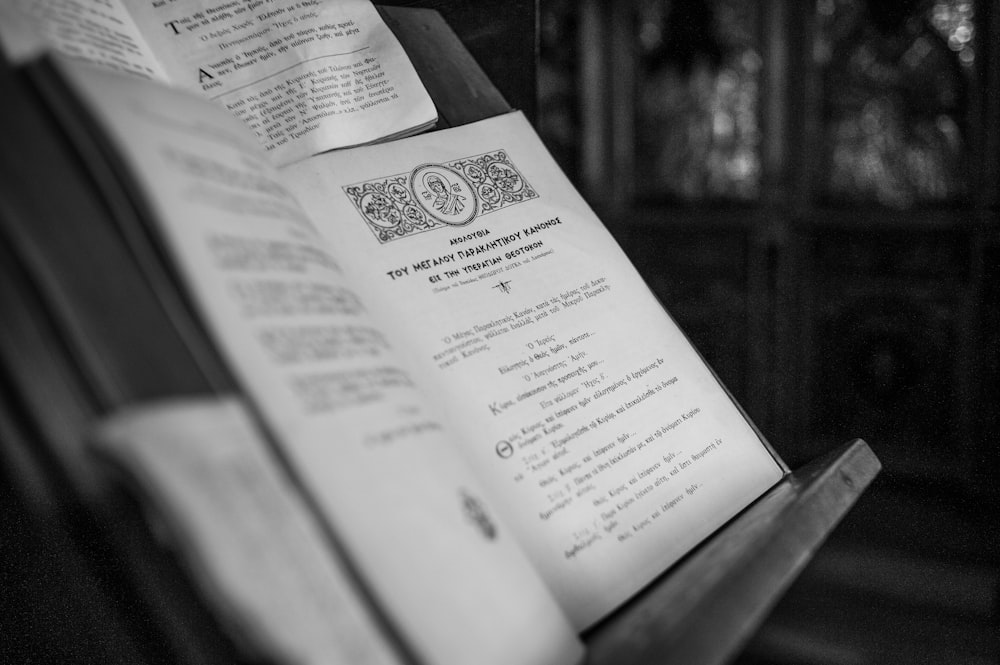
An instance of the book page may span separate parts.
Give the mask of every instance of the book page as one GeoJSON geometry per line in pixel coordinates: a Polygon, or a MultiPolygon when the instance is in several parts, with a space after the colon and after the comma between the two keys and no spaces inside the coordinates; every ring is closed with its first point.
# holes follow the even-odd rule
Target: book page
{"type": "Polygon", "coordinates": [[[298,487],[335,532],[345,553],[419,661],[459,665],[470,663],[569,663],[579,658],[581,647],[569,625],[474,476],[397,355],[385,332],[375,323],[328,247],[242,126],[222,110],[190,96],[157,85],[66,63],[63,71],[107,131],[154,214],[156,225],[207,327],[290,467],[298,487]]]}
{"type": "Polygon", "coordinates": [[[113,70],[165,81],[167,76],[123,4],[123,0],[4,0],[0,5],[0,42],[11,61],[18,62],[28,59],[45,50],[50,50],[113,70]]]}
{"type": "Polygon", "coordinates": [[[173,84],[196,91],[228,109],[248,125],[277,163],[288,163],[325,150],[376,141],[425,129],[436,121],[436,110],[404,51],[369,0],[174,0],[155,2],[132,2],[129,10],[159,56],[173,84]]]}
{"type": "Polygon", "coordinates": [[[91,449],[119,470],[152,510],[153,518],[165,522],[170,545],[188,567],[211,607],[217,608],[237,643],[247,644],[252,659],[306,665],[398,665],[404,661],[395,653],[348,571],[327,542],[285,476],[280,473],[249,413],[237,399],[204,399],[161,403],[124,410],[102,421],[90,439],[91,449]]]}
{"type": "Polygon", "coordinates": [[[784,471],[710,370],[646,287],[613,239],[564,177],[521,114],[516,113],[381,146],[322,155],[283,170],[286,180],[331,242],[394,343],[409,349],[415,374],[442,407],[495,500],[578,629],[598,620],[779,480],[784,471]]]}

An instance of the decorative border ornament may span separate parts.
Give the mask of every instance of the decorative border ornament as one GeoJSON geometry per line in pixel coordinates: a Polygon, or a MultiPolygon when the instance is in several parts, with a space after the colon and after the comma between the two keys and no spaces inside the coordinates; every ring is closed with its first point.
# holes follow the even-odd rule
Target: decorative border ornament
{"type": "Polygon", "coordinates": [[[513,164],[503,149],[442,164],[421,164],[407,174],[399,174],[346,186],[343,190],[381,244],[431,230],[468,225],[478,216],[538,197],[537,193],[513,164]]]}

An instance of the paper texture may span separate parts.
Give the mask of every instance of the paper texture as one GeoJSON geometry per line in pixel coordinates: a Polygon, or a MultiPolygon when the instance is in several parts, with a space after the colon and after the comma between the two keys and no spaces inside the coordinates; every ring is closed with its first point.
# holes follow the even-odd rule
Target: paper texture
{"type": "Polygon", "coordinates": [[[93,446],[126,472],[166,524],[175,546],[203,589],[211,589],[208,600],[232,629],[237,643],[250,642],[255,655],[266,654],[277,661],[307,665],[390,665],[404,662],[392,650],[351,577],[271,456],[249,413],[233,398],[160,404],[124,412],[103,423],[93,436],[93,446]]]}
{"type": "Polygon", "coordinates": [[[465,461],[456,453],[450,435],[345,277],[338,261],[242,127],[222,111],[149,82],[130,81],[88,68],[65,67],[113,139],[140,184],[162,234],[209,329],[242,386],[287,457],[302,490],[313,498],[377,600],[420,658],[433,663],[568,663],[580,656],[579,642],[465,461]]]}
{"type": "Polygon", "coordinates": [[[123,0],[6,0],[0,3],[0,43],[9,59],[15,62],[26,60],[48,50],[85,61],[115,71],[166,81],[167,75],[127,10],[123,0]]]}
{"type": "Polygon", "coordinates": [[[458,433],[466,453],[576,627],[583,628],[605,615],[781,478],[782,470],[734,403],[646,287],[615,242],[558,169],[523,116],[517,113],[364,150],[332,153],[283,169],[284,178],[332,246],[392,345],[406,349],[412,371],[458,433]]]}
{"type": "Polygon", "coordinates": [[[249,126],[276,163],[288,163],[331,148],[362,144],[426,128],[437,118],[435,109],[405,53],[369,0],[274,0],[240,1],[173,0],[168,3],[136,2],[132,8],[134,18],[162,61],[170,80],[224,106],[249,126]]]}
{"type": "Polygon", "coordinates": [[[47,49],[110,69],[154,79],[193,91],[229,110],[247,125],[276,164],[289,163],[326,150],[384,140],[421,131],[436,122],[436,109],[400,44],[368,0],[11,0],[0,4],[0,41],[13,61],[23,60],[47,49]]]}

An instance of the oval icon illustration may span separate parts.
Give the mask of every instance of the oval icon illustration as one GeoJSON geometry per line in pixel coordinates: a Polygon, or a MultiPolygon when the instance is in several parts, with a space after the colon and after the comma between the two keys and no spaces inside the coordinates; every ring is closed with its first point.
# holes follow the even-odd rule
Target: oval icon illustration
{"type": "Polygon", "coordinates": [[[469,223],[476,217],[478,206],[476,196],[472,188],[464,176],[445,166],[436,164],[427,164],[416,167],[411,173],[410,184],[414,198],[430,217],[446,225],[461,226],[469,223]]]}

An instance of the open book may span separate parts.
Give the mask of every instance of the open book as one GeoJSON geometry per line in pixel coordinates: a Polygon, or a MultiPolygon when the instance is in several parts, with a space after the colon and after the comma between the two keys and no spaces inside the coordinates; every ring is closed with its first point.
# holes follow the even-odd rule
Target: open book
{"type": "MultiPolygon", "coordinates": [[[[306,512],[300,532],[344,562],[327,575],[332,584],[356,574],[363,590],[341,588],[340,601],[372,599],[367,612],[341,613],[373,634],[391,632],[398,647],[387,651],[372,644],[370,662],[399,657],[430,663],[569,663],[580,658],[576,634],[598,622],[776,483],[787,470],[641,280],[613,239],[560,171],[522,115],[514,112],[480,122],[397,141],[318,155],[275,169],[247,129],[223,110],[163,85],[61,62],[59,70],[83,109],[81,125],[95,136],[146,214],[147,231],[157,238],[252,410],[249,422],[226,431],[256,432],[288,477],[289,510],[306,512]]],[[[114,430],[115,451],[144,436],[141,426],[114,430]]],[[[123,464],[142,463],[143,455],[122,453],[123,464]]]]}
{"type": "Polygon", "coordinates": [[[243,121],[278,163],[288,163],[325,150],[396,138],[425,130],[437,120],[434,105],[398,41],[369,0],[238,0],[11,0],[0,3],[0,42],[13,60],[21,60],[45,48],[111,69],[165,82],[196,92],[227,109],[243,121]]]}

